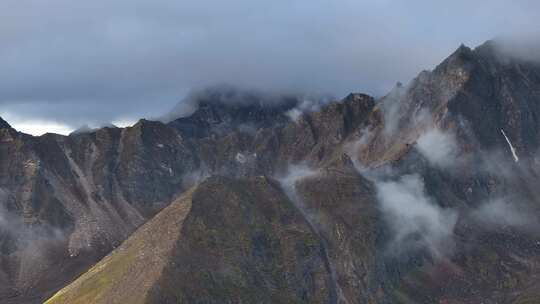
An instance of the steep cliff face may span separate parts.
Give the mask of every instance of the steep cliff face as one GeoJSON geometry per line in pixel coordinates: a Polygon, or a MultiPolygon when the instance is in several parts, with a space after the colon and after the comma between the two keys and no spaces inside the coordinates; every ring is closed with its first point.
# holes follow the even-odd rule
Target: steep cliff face
{"type": "Polygon", "coordinates": [[[438,302],[457,303],[521,303],[519,299],[531,299],[523,294],[537,286],[535,278],[539,251],[537,240],[539,227],[538,190],[537,138],[538,122],[536,118],[540,84],[538,64],[509,58],[499,53],[494,42],[489,42],[473,50],[462,46],[432,72],[424,72],[407,87],[399,87],[382,99],[372,114],[371,121],[383,123],[370,125],[359,137],[359,143],[352,153],[363,171],[378,185],[379,204],[388,213],[384,215],[396,238],[406,238],[399,246],[407,248],[399,255],[386,260],[387,282],[394,282],[387,291],[392,302],[430,303],[438,302]],[[437,209],[413,203],[424,200],[442,209],[437,209]],[[418,228],[408,226],[413,222],[420,223],[418,228]],[[439,236],[434,239],[435,230],[439,236]]]}
{"type": "Polygon", "coordinates": [[[540,93],[537,88],[540,81],[540,65],[533,62],[507,58],[497,52],[496,42],[488,42],[473,51],[464,49],[453,56],[455,61],[462,60],[458,63],[450,62],[439,69],[447,69],[459,64],[466,66],[466,71],[469,79],[461,90],[448,105],[450,112],[465,118],[469,123],[477,139],[486,149],[495,146],[506,146],[507,142],[501,134],[502,129],[511,140],[517,154],[529,157],[537,152],[539,141],[538,133],[540,108],[539,109],[540,93]]]}
{"type": "Polygon", "coordinates": [[[169,203],[174,196],[185,189],[182,183],[186,172],[190,172],[198,166],[197,159],[176,130],[161,123],[141,121],[130,129],[106,128],[89,133],[79,134],[67,137],[49,134],[39,137],[33,137],[8,129],[1,129],[1,181],[3,229],[2,256],[6,281],[2,291],[6,293],[5,298],[36,295],[41,298],[48,289],[58,288],[122,242],[139,226],[169,203]]]}
{"type": "Polygon", "coordinates": [[[370,144],[366,145],[360,156],[367,163],[375,165],[400,158],[421,135],[431,128],[452,129],[456,134],[461,145],[470,150],[483,150],[504,149],[511,158],[515,156],[508,146],[510,140],[517,156],[534,157],[538,149],[539,99],[540,67],[538,63],[509,58],[499,52],[495,42],[489,41],[473,50],[463,45],[432,71],[424,71],[406,87],[400,84],[386,96],[382,98],[371,117],[372,123],[365,140],[369,140],[370,144]]]}
{"type": "Polygon", "coordinates": [[[197,97],[195,112],[166,124],[142,120],[129,129],[107,128],[68,136],[48,135],[34,138],[17,132],[1,121],[0,135],[0,253],[0,296],[8,303],[39,302],[107,254],[102,261],[51,299],[50,303],[110,303],[121,302],[160,303],[208,303],[260,301],[266,303],[524,303],[537,300],[540,220],[538,177],[540,67],[535,63],[508,57],[498,51],[496,43],[489,42],[473,50],[463,46],[432,71],[423,72],[407,86],[399,85],[378,101],[364,94],[352,94],[340,101],[308,105],[297,97],[271,97],[232,91],[211,91],[197,97]],[[121,243],[144,223],[127,241],[121,243]]]}
{"type": "Polygon", "coordinates": [[[19,133],[12,129],[2,129],[0,156],[2,169],[0,174],[2,199],[1,203],[2,217],[2,270],[7,283],[2,286],[3,297],[18,302],[19,297],[40,298],[48,290],[58,288],[120,243],[137,227],[168,202],[180,188],[165,189],[171,178],[170,170],[161,167],[170,155],[163,155],[163,159],[145,158],[149,162],[140,167],[141,155],[148,149],[157,149],[149,143],[144,143],[136,127],[128,130],[104,129],[94,133],[67,137],[52,135],[33,137],[19,133]],[[155,194],[151,198],[141,188],[155,194]]]}

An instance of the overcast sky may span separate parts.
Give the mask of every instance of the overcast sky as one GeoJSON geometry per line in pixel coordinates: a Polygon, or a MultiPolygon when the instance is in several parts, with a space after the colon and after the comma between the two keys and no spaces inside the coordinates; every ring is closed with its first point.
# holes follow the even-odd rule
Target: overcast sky
{"type": "Polygon", "coordinates": [[[329,93],[339,97],[353,91],[381,95],[398,81],[407,82],[423,69],[431,69],[462,43],[475,46],[492,37],[534,31],[540,27],[540,0],[489,1],[377,0],[370,1],[350,0],[243,0],[239,1],[205,0],[100,0],[84,1],[62,0],[1,0],[0,5],[0,115],[21,130],[37,134],[49,131],[64,133],[84,124],[93,125],[112,122],[123,125],[142,117],[150,118],[162,115],[178,103],[189,90],[222,83],[263,90],[316,93],[329,93]]]}

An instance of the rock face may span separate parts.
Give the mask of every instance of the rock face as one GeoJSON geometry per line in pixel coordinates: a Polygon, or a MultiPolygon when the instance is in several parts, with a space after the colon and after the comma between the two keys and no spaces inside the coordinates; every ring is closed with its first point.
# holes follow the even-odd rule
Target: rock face
{"type": "Polygon", "coordinates": [[[386,233],[381,221],[381,214],[377,208],[374,185],[357,173],[350,159],[343,154],[321,170],[296,181],[294,186],[297,193],[297,201],[301,204],[307,218],[311,220],[314,228],[324,242],[340,296],[337,302],[348,303],[377,303],[383,301],[384,297],[377,292],[383,287],[383,281],[380,272],[383,266],[376,257],[382,253],[381,246],[386,233]]]}
{"type": "Polygon", "coordinates": [[[324,303],[335,300],[336,294],[324,248],[314,232],[301,214],[288,199],[277,183],[262,177],[246,180],[231,181],[221,178],[210,178],[198,188],[194,195],[192,212],[182,231],[186,237],[177,241],[172,260],[174,264],[163,272],[162,276],[153,287],[147,302],[156,303],[189,303],[198,302],[205,303],[228,302],[299,303],[324,303]],[[179,282],[178,276],[191,279],[179,282]]]}
{"type": "Polygon", "coordinates": [[[11,127],[7,122],[0,117],[0,129],[10,129],[11,127]]]}
{"type": "Polygon", "coordinates": [[[173,203],[135,233],[120,247],[77,280],[71,286],[54,296],[47,303],[215,303],[223,302],[302,303],[328,303],[336,300],[335,287],[321,241],[275,181],[262,177],[256,177],[249,180],[233,180],[221,177],[212,177],[173,203]]]}
{"type": "Polygon", "coordinates": [[[19,133],[0,119],[0,298],[2,303],[40,303],[64,286],[48,303],[533,303],[539,301],[540,223],[538,150],[540,143],[540,65],[500,54],[496,42],[489,42],[473,50],[463,45],[432,71],[423,72],[407,86],[399,85],[378,101],[364,94],[352,94],[340,101],[308,105],[299,97],[268,96],[231,90],[211,90],[195,96],[193,114],[165,123],[142,120],[131,128],[107,128],[64,136],[48,134],[37,138],[19,133]]]}

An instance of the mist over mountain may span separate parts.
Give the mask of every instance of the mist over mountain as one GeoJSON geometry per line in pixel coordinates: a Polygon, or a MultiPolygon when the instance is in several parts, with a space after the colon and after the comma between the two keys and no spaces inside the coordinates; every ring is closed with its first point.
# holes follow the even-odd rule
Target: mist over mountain
{"type": "MultiPolygon", "coordinates": [[[[51,132],[66,134],[84,125],[95,127],[121,121],[133,122],[141,118],[152,119],[161,116],[192,91],[202,90],[216,84],[227,83],[243,88],[270,91],[279,94],[329,94],[340,98],[353,91],[363,92],[377,97],[386,94],[397,81],[408,83],[420,70],[433,68],[462,42],[473,47],[492,37],[512,37],[509,47],[513,48],[525,41],[535,41],[539,34],[540,4],[530,0],[475,2],[460,0],[442,3],[424,0],[338,1],[313,0],[275,1],[265,3],[242,0],[225,3],[210,0],[196,1],[181,1],[161,0],[158,4],[142,0],[93,1],[89,3],[76,3],[66,0],[53,0],[49,4],[39,0],[6,0],[0,4],[0,115],[14,126],[36,135],[51,132]]],[[[518,52],[526,56],[538,54],[523,45],[518,52]]]]}
{"type": "Polygon", "coordinates": [[[540,64],[534,56],[534,40],[527,46],[515,45],[510,52],[508,40],[488,41],[473,49],[462,45],[431,70],[422,71],[410,83],[398,84],[387,93],[376,97],[352,92],[339,101],[326,95],[245,89],[222,85],[194,91],[160,120],[141,119],[130,127],[85,128],[66,136],[51,134],[36,136],[24,134],[0,118],[0,303],[451,303],[535,303],[540,301],[540,209],[538,199],[540,132],[540,64]]]}

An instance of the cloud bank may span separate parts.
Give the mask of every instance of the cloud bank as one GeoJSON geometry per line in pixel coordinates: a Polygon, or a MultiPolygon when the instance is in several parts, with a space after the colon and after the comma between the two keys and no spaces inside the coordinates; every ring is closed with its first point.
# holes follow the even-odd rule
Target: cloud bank
{"type": "Polygon", "coordinates": [[[376,181],[377,196],[380,203],[380,207],[393,233],[393,238],[390,244],[390,252],[397,254],[409,249],[427,249],[435,257],[440,257],[452,250],[453,242],[452,236],[458,217],[455,211],[439,207],[425,192],[424,184],[419,175],[404,175],[393,181],[376,181]]]}
{"type": "Polygon", "coordinates": [[[436,128],[428,131],[420,136],[417,142],[417,148],[419,151],[432,165],[444,168],[448,168],[456,163],[459,150],[456,140],[453,134],[444,132],[436,128]]]}
{"type": "Polygon", "coordinates": [[[4,0],[0,4],[0,115],[11,113],[27,120],[55,121],[75,129],[83,124],[96,125],[117,121],[161,116],[193,89],[220,83],[271,90],[330,93],[339,97],[353,91],[382,95],[398,80],[406,82],[423,69],[431,68],[445,57],[462,42],[474,46],[497,35],[534,31],[539,28],[540,3],[528,0],[509,1],[454,1],[444,4],[425,0],[371,1],[283,0],[262,2],[242,0],[228,1],[152,1],[132,0],[77,2],[65,0],[4,0]]]}
{"type": "Polygon", "coordinates": [[[504,227],[525,228],[527,229],[534,228],[538,229],[540,223],[534,214],[534,210],[529,210],[527,206],[508,199],[498,198],[481,205],[471,213],[472,218],[486,226],[491,227],[504,227]]]}

